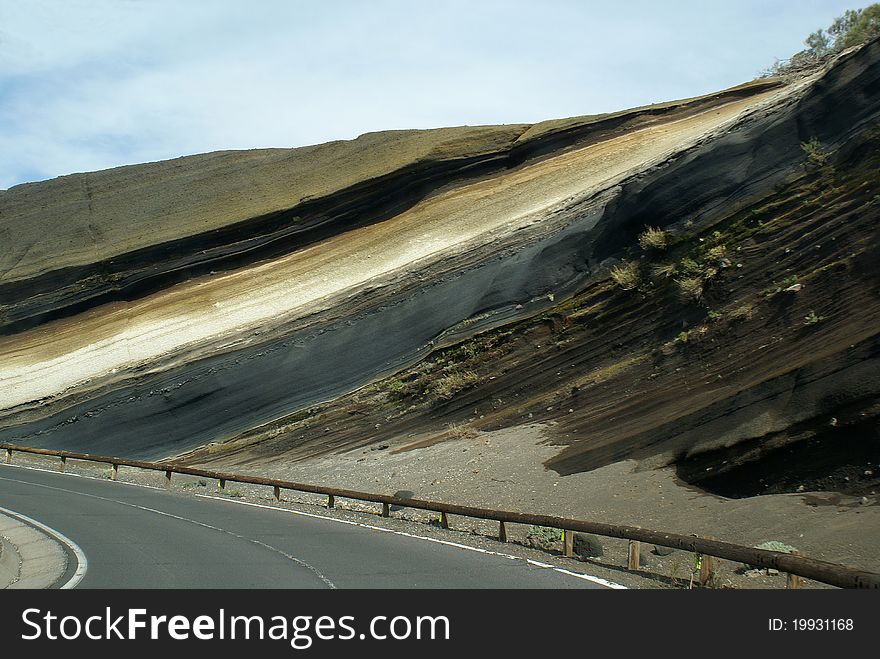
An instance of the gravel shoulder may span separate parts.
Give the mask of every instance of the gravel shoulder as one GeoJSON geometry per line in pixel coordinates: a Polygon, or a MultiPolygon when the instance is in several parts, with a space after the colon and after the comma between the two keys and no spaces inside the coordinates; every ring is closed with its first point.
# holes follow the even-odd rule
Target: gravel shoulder
{"type": "MultiPolygon", "coordinates": [[[[624,462],[591,472],[562,477],[544,468],[542,460],[555,452],[542,438],[542,426],[536,425],[472,436],[415,449],[420,439],[415,437],[337,455],[291,463],[228,465],[210,464],[213,469],[392,494],[406,490],[418,498],[635,525],[657,530],[697,534],[748,545],[774,540],[792,545],[808,556],[875,571],[880,570],[880,562],[874,550],[878,536],[880,508],[872,495],[867,504],[830,494],[773,495],[739,500],[722,499],[681,485],[669,469],[639,471],[633,462],[624,462]]],[[[228,482],[223,492],[216,481],[174,475],[172,496],[209,496],[288,509],[503,553],[587,574],[631,588],[687,588],[694,569],[694,554],[675,550],[663,557],[650,545],[641,548],[645,563],[639,572],[626,571],[627,541],[608,538],[591,538],[601,549],[601,556],[570,559],[561,556],[561,542],[544,542],[528,538],[530,527],[508,524],[508,543],[497,541],[498,524],[451,516],[449,530],[440,529],[435,515],[420,510],[393,510],[390,518],[381,518],[379,505],[339,499],[334,509],[326,509],[326,498],[285,490],[277,503],[270,488],[228,482]]],[[[786,575],[752,570],[728,561],[719,561],[714,588],[786,588],[786,575]]],[[[162,488],[165,475],[122,467],[119,472],[120,481],[162,488]]],[[[67,472],[108,479],[111,471],[103,465],[68,461],[67,472]]],[[[15,465],[57,469],[56,460],[16,453],[15,465]]],[[[823,588],[828,586],[807,581],[805,588],[823,588]]]]}
{"type": "MultiPolygon", "coordinates": [[[[293,462],[262,460],[235,462],[242,457],[212,460],[208,469],[264,475],[299,482],[331,483],[340,487],[392,494],[405,490],[422,499],[631,525],[661,531],[704,536],[750,546],[775,540],[795,547],[804,555],[867,570],[880,571],[880,557],[875,550],[880,536],[880,499],[875,495],[856,497],[824,492],[805,492],[795,495],[770,495],[732,500],[706,493],[680,482],[673,468],[650,469],[628,460],[584,473],[561,476],[543,466],[559,449],[548,442],[545,425],[535,424],[491,432],[469,432],[467,437],[426,445],[424,437],[415,436],[335,454],[293,462]]],[[[665,583],[661,580],[689,580],[695,556],[678,551],[658,557],[649,546],[643,549],[653,587],[665,583]]],[[[741,588],[785,588],[785,576],[744,570],[742,565],[720,560],[718,586],[741,588]]],[[[626,566],[627,542],[600,537],[604,555],[593,562],[621,567],[626,566]]],[[[496,534],[498,530],[475,520],[456,520],[455,525],[474,533],[496,534]]],[[[527,527],[509,532],[511,542],[526,542],[527,527]]]]}

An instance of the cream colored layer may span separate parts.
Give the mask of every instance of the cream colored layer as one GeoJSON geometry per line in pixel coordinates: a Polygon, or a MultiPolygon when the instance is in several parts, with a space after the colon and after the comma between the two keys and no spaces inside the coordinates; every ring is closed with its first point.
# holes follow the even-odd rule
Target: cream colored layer
{"type": "Polygon", "coordinates": [[[541,214],[573,198],[612,186],[626,176],[695,143],[704,136],[736,120],[745,111],[787,93],[783,89],[723,105],[683,119],[658,124],[435,195],[388,221],[340,235],[285,257],[223,275],[200,278],[156,294],[125,307],[115,304],[88,314],[0,340],[0,408],[7,408],[64,392],[88,380],[137,365],[148,364],[165,355],[183,352],[208,340],[234,336],[283,316],[300,316],[321,308],[323,300],[389,273],[440,255],[492,232],[511,230],[540,218],[541,214]]]}

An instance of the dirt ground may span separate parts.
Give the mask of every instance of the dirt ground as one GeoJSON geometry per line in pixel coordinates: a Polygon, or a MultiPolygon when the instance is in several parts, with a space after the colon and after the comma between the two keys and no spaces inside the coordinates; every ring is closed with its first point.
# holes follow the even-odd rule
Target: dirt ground
{"type": "MultiPolygon", "coordinates": [[[[390,494],[407,491],[403,496],[500,509],[573,517],[592,521],[633,525],[655,530],[707,536],[748,546],[775,540],[795,547],[805,556],[880,572],[880,555],[876,550],[880,520],[880,499],[874,493],[863,498],[807,491],[796,495],[772,495],[733,500],[703,493],[678,481],[673,468],[641,469],[631,460],[588,472],[561,477],[541,464],[556,451],[543,437],[545,428],[537,424],[502,431],[471,433],[457,439],[413,449],[424,438],[418,437],[294,463],[253,462],[245,467],[212,462],[211,469],[390,494]]],[[[661,557],[652,545],[642,545],[643,566],[639,572],[626,571],[628,542],[618,539],[592,537],[603,549],[600,557],[567,559],[561,555],[561,541],[538,547],[528,538],[530,526],[508,525],[508,543],[498,543],[496,523],[451,516],[449,530],[439,529],[435,514],[417,510],[393,510],[390,519],[381,518],[377,504],[337,499],[335,510],[327,510],[325,497],[285,490],[277,503],[270,488],[229,482],[221,493],[217,481],[174,475],[173,494],[229,497],[330,516],[498,551],[592,575],[631,588],[689,588],[695,555],[677,550],[661,557]]],[[[717,560],[713,588],[786,588],[786,575],[751,569],[729,561],[717,560]]],[[[119,472],[120,481],[162,487],[164,474],[123,467],[119,472]]],[[[66,472],[107,479],[111,472],[105,464],[68,461],[66,472]]],[[[15,453],[15,465],[57,469],[57,459],[15,453]]],[[[806,579],[804,588],[830,588],[806,579]]]]}
{"type": "MultiPolygon", "coordinates": [[[[880,572],[880,553],[876,549],[880,528],[880,507],[877,496],[853,497],[827,493],[805,492],[795,495],[773,495],[729,500],[690,488],[677,479],[673,468],[639,470],[637,463],[628,460],[592,471],[562,477],[542,464],[559,450],[546,442],[545,427],[538,424],[490,432],[465,432],[463,437],[419,448],[421,436],[292,463],[262,460],[245,465],[224,465],[222,459],[212,461],[209,468],[270,476],[298,482],[331,483],[339,487],[391,494],[404,490],[418,498],[467,505],[571,517],[601,522],[634,525],[655,530],[703,535],[747,546],[775,540],[795,547],[806,556],[880,572]]],[[[745,572],[742,566],[722,560],[717,585],[740,588],[785,587],[785,575],[769,576],[761,572],[745,572]]],[[[677,551],[666,557],[656,556],[647,546],[645,571],[658,579],[689,578],[693,556],[677,551]]],[[[601,538],[604,555],[599,563],[626,565],[626,541],[601,538]]],[[[497,530],[475,520],[456,520],[455,527],[493,535],[497,530]]],[[[511,540],[524,542],[527,528],[510,533],[511,540]]]]}

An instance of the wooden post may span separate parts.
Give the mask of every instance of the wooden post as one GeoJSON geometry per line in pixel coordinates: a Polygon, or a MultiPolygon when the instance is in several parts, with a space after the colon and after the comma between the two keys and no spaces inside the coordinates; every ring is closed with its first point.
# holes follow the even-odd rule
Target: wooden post
{"type": "Polygon", "coordinates": [[[118,473],[119,465],[117,464],[112,464],[111,479],[111,480],[116,481],[118,478],[118,473]]]}
{"type": "Polygon", "coordinates": [[[276,485],[276,486],[273,487],[273,491],[274,499],[277,501],[275,502],[280,501],[280,487],[276,485]]]}
{"type": "Polygon", "coordinates": [[[6,464],[11,464],[12,460],[12,453],[13,453],[12,449],[7,448],[6,450],[5,461],[6,464]]]}
{"type": "Polygon", "coordinates": [[[628,570],[638,570],[640,567],[640,541],[629,540],[628,549],[628,570]]]}
{"type": "MultiPolygon", "coordinates": [[[[803,578],[797,575],[791,573],[787,573],[787,588],[792,589],[801,589],[803,585],[803,578]]],[[[790,552],[795,555],[799,554],[797,550],[790,552]]]]}
{"type": "Polygon", "coordinates": [[[333,495],[328,495],[327,504],[328,508],[334,508],[335,506],[335,496],[333,495]]]}
{"type": "Polygon", "coordinates": [[[568,530],[562,530],[563,538],[563,553],[565,557],[574,557],[574,548],[573,550],[575,532],[568,530]]]}
{"type": "Polygon", "coordinates": [[[382,506],[382,517],[386,517],[386,518],[390,516],[390,508],[388,503],[383,503],[382,506]]]}
{"type": "Polygon", "coordinates": [[[450,528],[449,527],[449,521],[448,516],[445,512],[441,512],[440,515],[440,522],[441,528],[446,529],[450,528]]]}
{"type": "Polygon", "coordinates": [[[59,469],[60,472],[65,472],[66,466],[66,457],[62,456],[61,459],[61,463],[59,469]]]}
{"type": "Polygon", "coordinates": [[[165,480],[164,485],[165,489],[169,489],[171,488],[172,478],[172,471],[170,470],[166,470],[165,473],[165,480]]]}
{"type": "MultiPolygon", "coordinates": [[[[702,554],[701,559],[699,582],[701,586],[705,586],[711,582],[713,578],[715,570],[715,557],[708,555],[702,554]]],[[[709,535],[706,539],[711,540],[717,539],[709,535]]]]}
{"type": "Polygon", "coordinates": [[[714,563],[714,557],[709,555],[704,554],[702,557],[699,581],[701,586],[705,586],[710,583],[714,575],[715,568],[714,563]]]}
{"type": "Polygon", "coordinates": [[[499,521],[499,541],[503,542],[507,542],[507,535],[506,526],[504,521],[499,521]]]}

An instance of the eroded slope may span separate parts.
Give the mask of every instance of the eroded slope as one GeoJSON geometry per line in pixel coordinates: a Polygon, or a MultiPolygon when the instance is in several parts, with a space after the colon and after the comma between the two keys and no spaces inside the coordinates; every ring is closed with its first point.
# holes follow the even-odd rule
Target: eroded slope
{"type": "MultiPolygon", "coordinates": [[[[722,386],[695,386],[700,377],[687,361],[676,367],[690,374],[683,391],[674,387],[675,374],[655,394],[638,388],[662,377],[642,370],[654,362],[654,351],[702,321],[706,307],[674,307],[611,291],[608,267],[627,254],[645,225],[668,227],[679,240],[675,249],[697,248],[709,227],[735,225],[737,214],[753,211],[785,191],[797,199],[804,172],[803,142],[814,138],[835,154],[843,181],[828,188],[836,195],[850,194],[849,180],[863,172],[878,112],[878,45],[846,54],[826,71],[782,89],[754,86],[718,97],[588,123],[536,129],[531,153],[514,144],[503,156],[503,166],[432,178],[436,185],[401,201],[387,179],[369,181],[370,193],[404,206],[341,234],[286,247],[283,255],[231,250],[249,263],[125,302],[121,300],[5,337],[0,346],[4,356],[2,440],[140,457],[163,457],[212,442],[271,438],[237,457],[302,454],[342,449],[397,433],[428,432],[438,419],[509,425],[547,413],[560,427],[561,454],[551,465],[565,474],[650,449],[648,454],[674,460],[701,446],[700,427],[687,413],[717,415],[713,406],[738,405],[739,397],[802,368],[824,369],[824,358],[837,359],[841,340],[861,346],[876,325],[871,305],[854,299],[861,321],[847,324],[823,351],[796,346],[760,364],[768,370],[722,386]],[[377,411],[339,402],[347,421],[309,426],[321,439],[299,432],[304,409],[338,397],[417,362],[437,348],[489,329],[540,315],[570,297],[561,326],[575,317],[589,325],[571,348],[534,342],[534,332],[558,330],[529,329],[515,351],[493,343],[490,361],[424,372],[431,387],[409,389],[409,376],[399,378],[402,403],[377,411]],[[614,385],[590,392],[595,405],[566,406],[566,396],[578,396],[592,374],[624,386],[609,375],[626,373],[627,400],[614,385]]],[[[69,312],[75,308],[64,286],[11,306],[27,315],[33,301],[51,298],[69,312]]],[[[191,259],[193,252],[171,250],[167,261],[143,261],[162,272],[175,258],[191,259]]],[[[872,371],[871,360],[855,352],[854,366],[872,371]]],[[[378,208],[352,197],[350,210],[378,208]]],[[[755,437],[737,430],[730,443],[755,437]]],[[[840,392],[843,385],[835,381],[820,390],[840,392]]],[[[768,415],[776,415],[780,404],[770,402],[768,415]]]]}

